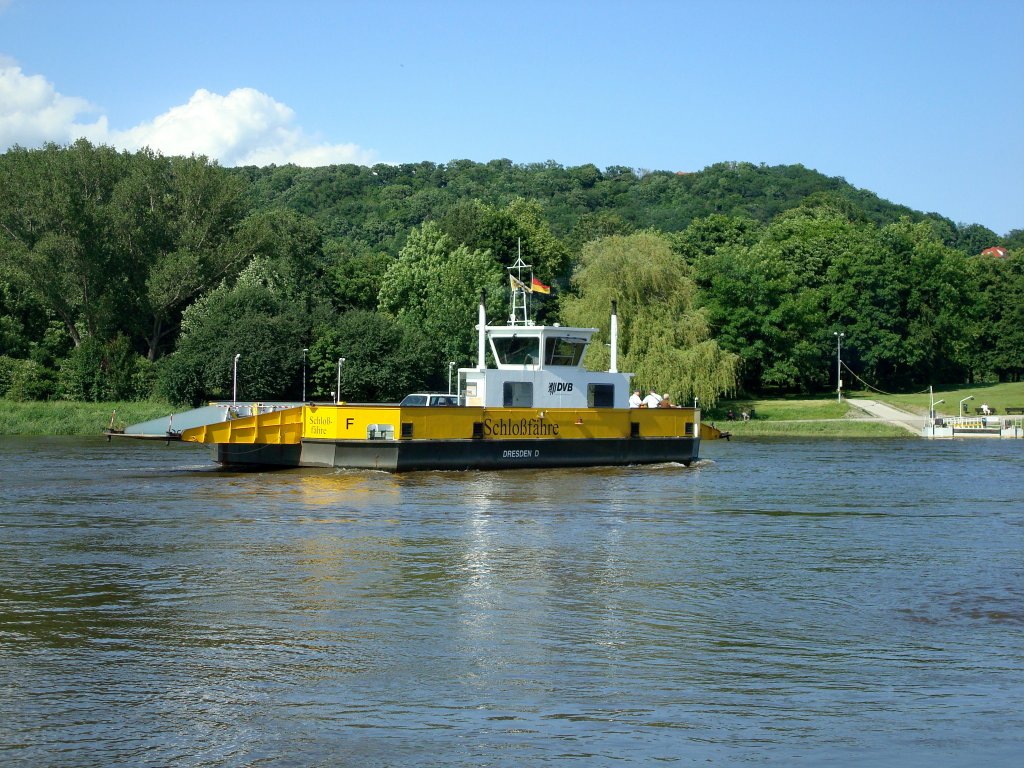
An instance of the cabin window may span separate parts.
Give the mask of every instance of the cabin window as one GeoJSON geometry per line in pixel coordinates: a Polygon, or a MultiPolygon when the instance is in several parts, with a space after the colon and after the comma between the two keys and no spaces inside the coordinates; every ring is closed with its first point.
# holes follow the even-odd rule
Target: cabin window
{"type": "Polygon", "coordinates": [[[528,408],[533,406],[533,386],[532,382],[505,382],[503,386],[503,407],[523,407],[528,408]]]}
{"type": "Polygon", "coordinates": [[[575,337],[553,337],[546,340],[545,353],[545,364],[555,366],[578,366],[581,360],[587,345],[587,339],[575,337]]]}
{"type": "Polygon", "coordinates": [[[609,408],[614,407],[614,384],[589,384],[587,396],[588,400],[588,407],[593,408],[609,408]]]}
{"type": "Polygon", "coordinates": [[[431,395],[429,401],[429,406],[459,406],[460,404],[459,397],[456,395],[431,395]]]}
{"type": "Polygon", "coordinates": [[[492,337],[491,341],[499,364],[510,365],[536,365],[539,361],[539,350],[540,346],[539,339],[534,337],[522,337],[514,335],[510,337],[492,337]]]}

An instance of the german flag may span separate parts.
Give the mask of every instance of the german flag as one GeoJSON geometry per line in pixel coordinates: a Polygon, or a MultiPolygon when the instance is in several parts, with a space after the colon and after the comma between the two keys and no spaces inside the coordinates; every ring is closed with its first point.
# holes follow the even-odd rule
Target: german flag
{"type": "Polygon", "coordinates": [[[531,286],[532,292],[537,293],[546,294],[550,294],[551,290],[549,286],[543,283],[534,277],[532,280],[531,286]]]}

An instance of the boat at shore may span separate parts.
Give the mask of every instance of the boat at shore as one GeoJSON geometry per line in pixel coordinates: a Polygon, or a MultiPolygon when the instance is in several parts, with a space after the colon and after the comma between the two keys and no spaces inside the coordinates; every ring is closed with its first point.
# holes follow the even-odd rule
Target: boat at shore
{"type": "Polygon", "coordinates": [[[488,326],[483,295],[479,301],[477,365],[458,369],[457,392],[445,396],[415,395],[397,404],[321,403],[220,403],[137,425],[108,435],[210,444],[215,462],[228,466],[337,467],[393,471],[495,469],[625,465],[673,462],[688,465],[698,459],[701,439],[716,439],[724,435],[712,426],[702,424],[698,407],[630,408],[631,374],[617,371],[617,316],[613,302],[611,320],[611,363],[608,371],[591,371],[583,365],[584,354],[597,329],[536,324],[527,319],[530,276],[524,281],[521,270],[530,268],[518,261],[519,277],[510,273],[513,291],[508,325],[488,326]],[[487,367],[488,351],[495,365],[487,367]]]}

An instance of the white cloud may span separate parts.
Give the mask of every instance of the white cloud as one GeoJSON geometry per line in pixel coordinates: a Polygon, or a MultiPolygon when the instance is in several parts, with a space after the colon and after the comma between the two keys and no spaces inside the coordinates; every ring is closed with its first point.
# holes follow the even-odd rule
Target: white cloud
{"type": "Polygon", "coordinates": [[[83,136],[91,141],[130,150],[148,147],[165,155],[205,155],[227,166],[295,163],[304,166],[319,166],[337,163],[373,164],[376,153],[354,144],[331,144],[309,135],[296,125],[293,109],[252,88],[239,88],[223,96],[199,88],[186,104],[174,107],[150,121],[125,130],[110,130],[106,116],[101,115],[92,123],[80,122],[80,115],[98,112],[86,100],[61,95],[42,75],[26,76],[14,62],[0,58],[0,150],[17,144],[33,148],[47,142],[68,143],[83,136]]]}
{"type": "Polygon", "coordinates": [[[295,114],[289,107],[254,89],[241,87],[223,96],[201,89],[196,91],[187,104],[173,108],[153,120],[126,131],[111,133],[112,143],[132,149],[148,146],[170,155],[202,154],[217,159],[224,165],[262,165],[291,162],[306,166],[336,163],[373,163],[373,152],[351,144],[327,144],[318,142],[294,125],[295,114]]]}
{"type": "Polygon", "coordinates": [[[68,143],[82,136],[90,136],[106,133],[106,119],[102,116],[92,123],[78,122],[79,115],[97,112],[86,100],[61,95],[40,75],[26,76],[15,63],[5,58],[0,58],[0,148],[7,148],[15,144],[31,147],[39,146],[47,142],[68,143]]]}

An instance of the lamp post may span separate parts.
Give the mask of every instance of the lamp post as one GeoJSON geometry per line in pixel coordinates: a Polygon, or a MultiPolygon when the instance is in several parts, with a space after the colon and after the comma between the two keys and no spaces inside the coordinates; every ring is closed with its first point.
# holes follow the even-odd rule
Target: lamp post
{"type": "Polygon", "coordinates": [[[448,365],[448,394],[450,395],[452,392],[452,373],[455,362],[451,360],[448,365]]]}
{"type": "Polygon", "coordinates": [[[842,379],[841,378],[841,347],[842,339],[845,337],[845,333],[841,332],[833,332],[837,340],[837,402],[841,402],[842,379]]]}
{"type": "Polygon", "coordinates": [[[941,398],[940,400],[932,402],[930,407],[929,422],[931,426],[931,433],[933,439],[935,437],[936,419],[936,415],[935,406],[944,402],[941,398]]]}
{"type": "Polygon", "coordinates": [[[340,357],[337,364],[337,387],[335,397],[335,402],[336,404],[340,403],[340,385],[341,369],[344,362],[346,358],[340,357]]]}
{"type": "Polygon", "coordinates": [[[234,356],[233,365],[233,396],[232,401],[233,405],[237,403],[237,369],[238,363],[240,356],[240,352],[234,356]]]}
{"type": "Polygon", "coordinates": [[[306,356],[308,352],[308,348],[303,348],[302,353],[302,401],[305,402],[306,400],[306,356]]]}
{"type": "Polygon", "coordinates": [[[966,401],[973,400],[975,396],[968,396],[959,401],[959,405],[958,416],[964,415],[964,410],[963,406],[966,401]]]}

